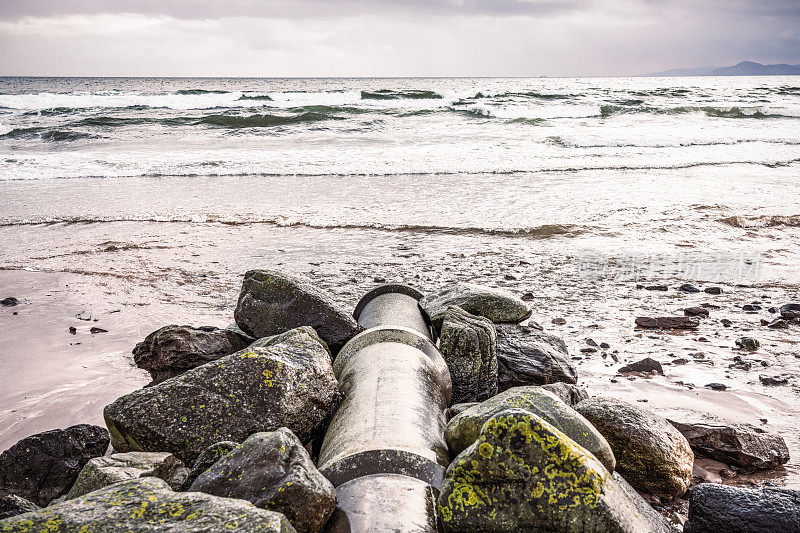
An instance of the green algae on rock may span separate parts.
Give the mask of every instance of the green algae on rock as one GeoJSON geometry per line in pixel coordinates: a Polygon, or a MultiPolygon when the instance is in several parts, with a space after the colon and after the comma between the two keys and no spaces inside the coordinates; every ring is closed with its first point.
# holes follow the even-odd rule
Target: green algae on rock
{"type": "Polygon", "coordinates": [[[495,327],[491,321],[483,317],[474,316],[458,307],[450,306],[445,313],[441,330],[439,348],[449,368],[452,381],[452,403],[460,403],[486,400],[497,393],[497,337],[495,327]]]}
{"type": "Polygon", "coordinates": [[[351,338],[357,334],[361,329],[351,315],[335,303],[327,294],[323,293],[307,281],[274,271],[264,270],[251,270],[245,274],[241,291],[234,314],[237,325],[247,334],[258,338],[282,333],[299,326],[311,326],[328,345],[334,354],[351,338]]]}
{"type": "Polygon", "coordinates": [[[105,408],[104,415],[114,448],[119,451],[169,451],[189,465],[211,444],[225,440],[241,442],[253,433],[287,427],[306,443],[333,406],[338,396],[338,384],[334,375],[329,352],[311,327],[301,327],[277,336],[258,340],[246,349],[206,364],[156,385],[123,396],[105,408]]]}
{"type": "Polygon", "coordinates": [[[484,425],[477,440],[457,457],[447,470],[437,506],[445,531],[454,532],[482,531],[487,532],[545,531],[574,532],[620,532],[630,533],[663,531],[663,524],[653,523],[639,511],[596,458],[542,418],[521,409],[508,409],[493,416],[484,425]]]}
{"type": "Polygon", "coordinates": [[[485,423],[496,414],[508,409],[517,408],[539,416],[565,434],[596,457],[610,473],[615,469],[615,459],[611,448],[605,438],[582,416],[549,391],[537,386],[512,388],[460,413],[451,419],[446,427],[445,436],[451,455],[455,456],[477,440],[485,423]]]}
{"type": "Polygon", "coordinates": [[[637,490],[670,499],[685,493],[691,483],[694,455],[686,438],[663,417],[632,404],[612,398],[590,398],[579,403],[574,408],[591,422],[610,444],[617,461],[617,470],[637,490]]]}
{"type": "Polygon", "coordinates": [[[448,307],[456,306],[473,315],[485,317],[495,323],[519,323],[530,317],[532,311],[527,303],[507,291],[464,282],[459,282],[432,296],[426,296],[420,300],[420,305],[430,318],[435,331],[440,331],[443,319],[448,307]]]}
{"type": "Polygon", "coordinates": [[[321,531],[336,506],[336,491],[333,485],[318,471],[302,443],[287,428],[281,428],[276,431],[253,434],[240,445],[221,458],[195,480],[189,490],[247,500],[259,507],[283,513],[287,517],[298,532],[315,533],[321,531]]]}
{"type": "Polygon", "coordinates": [[[205,449],[195,461],[189,473],[180,490],[188,490],[197,477],[210,468],[216,462],[239,446],[239,443],[228,441],[221,441],[211,445],[205,449]]]}
{"type": "Polygon", "coordinates": [[[234,530],[243,533],[267,532],[272,533],[291,533],[295,531],[286,518],[279,513],[260,509],[246,501],[209,495],[201,493],[176,493],[161,479],[149,477],[131,480],[111,485],[77,498],[0,521],[0,533],[26,533],[35,531],[97,533],[119,533],[137,531],[151,531],[185,533],[234,530]]]}
{"type": "Polygon", "coordinates": [[[109,456],[98,457],[91,460],[84,466],[66,497],[67,500],[72,499],[116,483],[141,477],[155,477],[165,480],[172,489],[178,489],[186,478],[189,472],[182,462],[169,452],[128,452],[126,453],[116,453],[109,456]]]}

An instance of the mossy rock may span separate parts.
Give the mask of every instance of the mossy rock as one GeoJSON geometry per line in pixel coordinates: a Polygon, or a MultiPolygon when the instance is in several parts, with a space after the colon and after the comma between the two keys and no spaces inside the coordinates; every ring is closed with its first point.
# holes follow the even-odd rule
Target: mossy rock
{"type": "Polygon", "coordinates": [[[151,531],[184,533],[233,530],[243,533],[265,532],[288,533],[295,531],[286,518],[278,513],[257,508],[247,501],[218,497],[200,493],[174,493],[165,481],[151,477],[131,480],[108,486],[80,497],[47,507],[43,509],[0,521],[0,533],[26,533],[34,531],[96,533],[118,533],[138,531],[151,531]]]}
{"type": "Polygon", "coordinates": [[[512,388],[462,412],[451,419],[446,428],[445,437],[452,456],[456,455],[469,446],[478,439],[481,429],[488,420],[498,413],[511,408],[519,408],[536,415],[544,419],[594,455],[608,471],[613,472],[615,465],[615,459],[611,448],[606,440],[586,419],[548,390],[535,386],[512,388]]]}
{"type": "Polygon", "coordinates": [[[664,418],[650,411],[617,399],[596,397],[585,400],[575,406],[576,410],[592,423],[610,444],[617,461],[617,470],[631,485],[639,491],[670,499],[685,493],[691,483],[694,455],[686,438],[664,418]]]}
{"type": "Polygon", "coordinates": [[[472,315],[458,307],[452,306],[445,313],[441,330],[439,348],[447,364],[452,379],[452,402],[459,403],[481,401],[491,397],[497,393],[497,338],[494,324],[486,318],[472,315]]]}
{"type": "Polygon", "coordinates": [[[106,486],[132,479],[143,477],[157,477],[168,482],[171,488],[175,489],[179,488],[186,478],[189,472],[182,462],[169,452],[128,452],[126,453],[116,453],[109,456],[98,457],[91,460],[84,466],[66,497],[69,500],[94,491],[106,486]]]}
{"type": "Polygon", "coordinates": [[[420,305],[429,317],[436,332],[440,331],[444,316],[449,306],[456,306],[473,315],[485,317],[495,323],[519,323],[530,317],[532,311],[528,304],[508,291],[483,286],[470,283],[458,282],[433,295],[426,296],[420,300],[420,305]]]}
{"type": "Polygon", "coordinates": [[[529,531],[620,533],[665,531],[663,524],[654,523],[637,508],[596,458],[542,418],[521,409],[509,409],[492,416],[482,428],[479,439],[462,452],[447,469],[437,505],[444,529],[449,532],[506,532],[529,531]]]}
{"type": "Polygon", "coordinates": [[[333,407],[338,397],[338,384],[334,375],[329,352],[312,328],[302,327],[271,338],[260,339],[244,350],[211,362],[151,387],[145,388],[124,396],[105,408],[104,415],[113,447],[119,451],[169,451],[189,465],[211,444],[222,441],[242,442],[253,433],[287,427],[304,442],[308,442],[333,407]]]}

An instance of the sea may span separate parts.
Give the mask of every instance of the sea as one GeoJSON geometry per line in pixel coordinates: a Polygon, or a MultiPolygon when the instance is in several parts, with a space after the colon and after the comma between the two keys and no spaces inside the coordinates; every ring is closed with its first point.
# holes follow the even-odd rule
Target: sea
{"type": "MultiPolygon", "coordinates": [[[[363,293],[384,282],[404,282],[428,293],[457,280],[499,287],[523,297],[533,308],[532,320],[566,341],[582,382],[591,390],[667,408],[702,408],[792,435],[791,449],[800,456],[796,386],[762,387],[756,373],[790,373],[799,381],[795,330],[767,329],[777,307],[800,297],[800,77],[492,78],[0,78],[0,298],[15,296],[21,305],[0,311],[0,449],[31,433],[84,421],[102,423],[101,406],[149,381],[146,373],[134,367],[130,350],[152,330],[169,323],[224,326],[230,323],[244,272],[263,267],[303,276],[351,310],[363,293]],[[658,335],[634,330],[635,316],[681,316],[685,307],[702,305],[712,312],[696,332],[658,335]],[[618,366],[648,356],[664,363],[666,377],[632,381],[615,376],[618,366]],[[734,369],[735,337],[753,335],[762,342],[751,373],[734,369]],[[723,394],[703,388],[709,382],[727,383],[733,393],[723,394]],[[684,282],[696,285],[700,293],[678,291],[684,282]],[[715,297],[701,290],[714,286],[723,292],[715,297]],[[589,350],[603,341],[610,349],[589,350]]],[[[800,483],[796,459],[792,462],[793,483],[800,483]]]]}

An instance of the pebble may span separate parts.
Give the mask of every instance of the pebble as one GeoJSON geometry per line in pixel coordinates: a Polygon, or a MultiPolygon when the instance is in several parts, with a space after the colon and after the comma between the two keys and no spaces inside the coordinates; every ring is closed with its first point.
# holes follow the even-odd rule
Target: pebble
{"type": "Polygon", "coordinates": [[[708,294],[717,295],[722,294],[723,290],[719,287],[708,287],[704,289],[704,292],[708,294]]]}
{"type": "Polygon", "coordinates": [[[705,384],[705,388],[709,388],[710,389],[719,391],[723,391],[729,388],[727,385],[720,383],[713,382],[715,383],[710,383],[706,385],[705,384]]]}
{"type": "Polygon", "coordinates": [[[700,292],[700,289],[699,289],[693,285],[688,283],[681,285],[679,288],[680,291],[691,293],[695,293],[700,292]]]}
{"type": "Polygon", "coordinates": [[[11,307],[19,305],[19,300],[13,297],[7,297],[1,300],[0,301],[0,305],[4,306],[5,307],[11,307]]]}

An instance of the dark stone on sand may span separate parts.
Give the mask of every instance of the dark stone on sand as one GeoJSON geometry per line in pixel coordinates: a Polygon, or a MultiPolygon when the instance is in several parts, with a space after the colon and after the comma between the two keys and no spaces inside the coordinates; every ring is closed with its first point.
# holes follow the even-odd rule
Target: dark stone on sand
{"type": "Polygon", "coordinates": [[[696,486],[692,491],[689,502],[688,520],[683,533],[800,533],[800,491],[790,489],[767,487],[760,489],[742,488],[713,483],[703,483],[696,486]]]}
{"type": "Polygon", "coordinates": [[[758,427],[748,424],[739,424],[717,419],[699,420],[670,420],[668,421],[685,436],[693,450],[713,459],[748,470],[763,470],[775,468],[789,461],[789,451],[784,440],[780,435],[769,433],[758,427]]]}
{"type": "Polygon", "coordinates": [[[741,337],[735,341],[738,348],[749,351],[753,352],[758,350],[760,346],[759,341],[753,338],[749,337],[741,337]]]}
{"type": "Polygon", "coordinates": [[[155,384],[183,373],[188,370],[228,355],[245,348],[250,344],[250,340],[230,330],[208,326],[198,327],[174,325],[168,325],[149,334],[144,341],[137,344],[133,351],[134,360],[137,366],[149,372],[155,384]]]}
{"type": "Polygon", "coordinates": [[[787,319],[795,319],[800,318],[800,303],[790,303],[780,307],[780,311],[782,318],[787,319]]]}
{"type": "Polygon", "coordinates": [[[449,368],[452,381],[452,403],[483,401],[497,393],[497,336],[494,324],[489,319],[472,315],[458,307],[452,306],[445,311],[440,334],[440,350],[449,368]]]}
{"type": "Polygon", "coordinates": [[[769,375],[763,375],[763,374],[758,376],[761,383],[767,386],[774,386],[787,385],[791,378],[791,374],[769,375]]]}
{"type": "Polygon", "coordinates": [[[51,430],[24,438],[0,455],[0,496],[14,494],[44,507],[54,499],[67,493],[81,470],[88,461],[105,453],[109,444],[109,433],[103,427],[81,424],[62,429],[51,430]]]}
{"type": "Polygon", "coordinates": [[[1,300],[0,301],[0,305],[4,306],[5,307],[11,307],[19,305],[19,300],[13,297],[7,297],[1,300]]]}
{"type": "Polygon", "coordinates": [[[721,383],[713,382],[705,385],[705,388],[708,388],[712,390],[723,391],[729,388],[727,385],[721,383]]]}
{"type": "Polygon", "coordinates": [[[497,327],[498,391],[502,392],[512,387],[528,385],[541,385],[558,382],[577,383],[577,372],[570,360],[565,342],[559,337],[545,333],[529,326],[502,325],[497,327]]]}
{"type": "Polygon", "coordinates": [[[551,320],[551,323],[555,325],[562,325],[566,324],[566,320],[563,318],[558,317],[551,320]]]}
{"type": "Polygon", "coordinates": [[[247,438],[242,444],[220,459],[196,479],[189,490],[250,501],[257,507],[283,513],[299,533],[315,533],[321,531],[336,506],[336,492],[334,486],[318,471],[305,448],[293,433],[284,427],[273,432],[257,433],[247,438]]]}
{"type": "Polygon", "coordinates": [[[649,373],[658,373],[662,375],[664,374],[662,364],[658,361],[648,357],[636,362],[634,362],[620,368],[617,372],[624,373],[636,372],[649,373]]]}
{"type": "Polygon", "coordinates": [[[241,291],[234,314],[237,325],[247,334],[257,338],[280,334],[300,326],[311,326],[334,354],[351,338],[361,330],[351,315],[335,303],[333,299],[319,290],[309,282],[274,271],[260,270],[251,270],[245,274],[241,291]]]}
{"type": "Polygon", "coordinates": [[[578,385],[561,382],[552,383],[550,384],[542,385],[539,387],[554,394],[569,406],[573,406],[589,397],[588,393],[586,389],[578,385]]]}
{"type": "Polygon", "coordinates": [[[30,501],[21,497],[11,494],[3,496],[0,496],[0,520],[12,517],[21,514],[34,511],[39,510],[41,507],[30,501]]]}
{"type": "Polygon", "coordinates": [[[184,482],[180,490],[186,491],[198,477],[220,459],[229,453],[240,444],[230,441],[222,441],[214,444],[203,450],[195,462],[188,476],[184,482]]]}
{"type": "Polygon", "coordinates": [[[703,307],[691,307],[683,309],[685,316],[690,316],[709,317],[709,310],[703,307]]]}
{"type": "Polygon", "coordinates": [[[105,333],[109,331],[105,329],[98,327],[93,327],[90,329],[90,333],[93,334],[105,333]]]}
{"type": "Polygon", "coordinates": [[[691,293],[696,293],[700,292],[700,289],[699,289],[693,285],[688,283],[685,283],[679,287],[679,290],[684,292],[691,293]]]}
{"type": "Polygon", "coordinates": [[[647,290],[654,291],[661,291],[665,292],[669,290],[669,287],[666,285],[649,285],[651,286],[647,286],[643,287],[647,290]]]}
{"type": "Polygon", "coordinates": [[[613,398],[591,398],[578,404],[575,409],[594,425],[609,443],[616,459],[616,469],[633,487],[640,491],[670,499],[686,492],[691,482],[694,455],[686,438],[665,419],[650,411],[629,403],[613,398]]]}
{"type": "Polygon", "coordinates": [[[789,324],[786,320],[779,318],[774,320],[773,320],[767,324],[767,327],[774,329],[785,329],[789,328],[789,324]]]}
{"type": "Polygon", "coordinates": [[[301,327],[274,337],[260,339],[244,350],[205,364],[159,384],[125,395],[105,408],[104,414],[114,448],[119,451],[169,451],[189,465],[211,444],[224,440],[240,442],[253,433],[287,427],[306,443],[323,421],[338,398],[338,384],[333,372],[330,353],[311,327],[301,327]]]}
{"type": "Polygon", "coordinates": [[[433,295],[426,296],[420,300],[420,305],[430,319],[435,331],[439,332],[446,310],[451,306],[456,306],[473,315],[484,317],[495,323],[519,323],[530,317],[532,311],[528,304],[508,291],[469,283],[459,282],[433,295]]]}
{"type": "Polygon", "coordinates": [[[721,319],[720,322],[725,328],[730,327],[733,323],[731,320],[727,319],[721,319]]]}
{"type": "Polygon", "coordinates": [[[43,531],[123,533],[163,531],[187,533],[235,530],[240,533],[290,533],[295,531],[283,515],[255,507],[249,502],[231,498],[224,498],[196,492],[173,492],[165,481],[151,476],[131,480],[108,486],[78,498],[70,500],[33,512],[11,518],[0,523],[2,531],[12,533],[43,531]]]}
{"type": "Polygon", "coordinates": [[[700,323],[700,319],[696,317],[675,317],[669,316],[667,317],[636,317],[635,322],[638,327],[650,329],[694,329],[698,327],[700,323]]]}
{"type": "Polygon", "coordinates": [[[723,294],[721,293],[723,292],[721,288],[714,286],[716,287],[707,287],[702,291],[708,294],[715,295],[723,294]]]}

